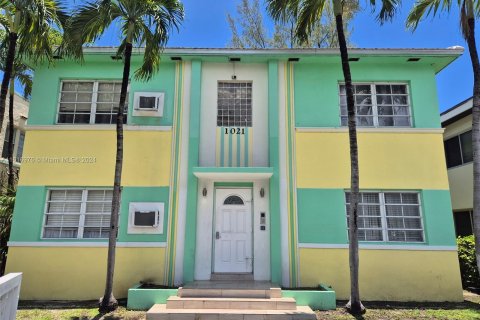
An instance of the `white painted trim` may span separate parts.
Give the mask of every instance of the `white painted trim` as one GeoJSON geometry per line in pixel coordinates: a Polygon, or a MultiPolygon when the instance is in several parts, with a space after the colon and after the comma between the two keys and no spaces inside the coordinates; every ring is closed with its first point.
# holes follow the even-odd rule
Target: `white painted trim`
{"type": "MultiPolygon", "coordinates": [[[[240,49],[218,48],[166,48],[161,52],[166,55],[232,55],[232,54],[261,56],[266,55],[273,55],[277,54],[284,55],[289,55],[293,54],[302,56],[309,55],[339,55],[338,49],[326,48],[289,49],[240,49]]],[[[453,56],[460,55],[464,52],[464,48],[460,46],[454,46],[447,48],[430,49],[424,48],[415,49],[405,48],[355,48],[349,49],[349,54],[368,55],[385,55],[392,56],[410,54],[422,56],[453,56]]],[[[117,52],[117,47],[84,47],[82,52],[91,54],[102,53],[113,54],[117,52]]],[[[144,47],[133,48],[133,53],[144,53],[144,47]]]]}
{"type": "Polygon", "coordinates": [[[174,230],[176,238],[176,245],[174,283],[175,285],[179,285],[183,283],[184,251],[187,200],[188,178],[188,152],[190,108],[191,73],[191,62],[184,62],[183,86],[182,107],[182,113],[180,139],[179,150],[176,152],[180,152],[179,163],[178,191],[177,212],[177,219],[176,230],[174,230]]]}
{"type": "Polygon", "coordinates": [[[281,245],[281,259],[282,263],[281,267],[282,277],[282,285],[286,287],[290,287],[290,265],[289,261],[288,234],[288,225],[287,178],[287,160],[286,113],[286,92],[285,69],[286,67],[284,62],[279,62],[278,66],[279,86],[279,102],[278,106],[279,128],[279,181],[280,207],[281,245]]]}
{"type": "MultiPolygon", "coordinates": [[[[99,124],[80,124],[76,125],[66,124],[59,124],[55,125],[29,125],[25,126],[25,131],[33,131],[37,130],[46,131],[115,131],[115,124],[109,124],[105,125],[99,124]]],[[[171,131],[173,126],[153,126],[131,125],[124,125],[124,131],[171,131]]]]}
{"type": "MultiPolygon", "coordinates": [[[[445,128],[415,128],[407,127],[403,128],[397,127],[392,128],[382,127],[374,127],[370,128],[360,127],[362,128],[357,128],[357,132],[376,133],[410,133],[414,134],[418,133],[433,134],[443,134],[445,128]]],[[[348,132],[348,127],[297,127],[295,132],[319,132],[326,133],[330,132],[335,133],[348,132]]]]}
{"type": "Polygon", "coordinates": [[[250,182],[253,180],[268,179],[274,174],[271,172],[194,172],[193,174],[198,178],[204,179],[213,180],[217,182],[228,181],[232,181],[232,179],[237,182],[246,181],[250,182]]]}
{"type": "Polygon", "coordinates": [[[466,111],[472,109],[473,105],[473,98],[469,99],[459,106],[455,107],[451,110],[446,113],[440,115],[440,119],[441,123],[442,123],[466,111]]]}
{"type": "MultiPolygon", "coordinates": [[[[6,244],[10,247],[108,247],[108,242],[89,242],[83,241],[61,242],[54,242],[48,241],[32,242],[14,241],[10,241],[6,244]]],[[[117,247],[126,248],[161,248],[166,247],[166,242],[117,242],[117,247]]]]}
{"type": "MultiPolygon", "coordinates": [[[[365,250],[397,250],[420,251],[457,251],[457,246],[439,246],[417,245],[390,245],[368,244],[359,244],[359,248],[365,250]]],[[[348,249],[349,245],[347,244],[327,244],[305,243],[299,243],[297,247],[302,248],[328,249],[348,249]]]]}

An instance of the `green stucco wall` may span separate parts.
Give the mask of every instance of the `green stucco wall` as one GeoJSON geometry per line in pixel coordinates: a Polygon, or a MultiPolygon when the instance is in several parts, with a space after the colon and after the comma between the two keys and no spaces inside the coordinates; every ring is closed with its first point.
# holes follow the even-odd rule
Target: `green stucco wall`
{"type": "MultiPolygon", "coordinates": [[[[123,187],[122,192],[121,207],[118,238],[118,242],[135,242],[139,241],[152,242],[165,242],[166,239],[169,187],[123,187]],[[129,202],[164,202],[164,230],[163,234],[153,235],[127,234],[129,202]]],[[[48,239],[40,240],[41,236],[47,191],[47,187],[41,186],[19,186],[17,189],[16,204],[14,212],[10,241],[58,241],[62,242],[73,241],[91,241],[95,242],[102,241],[107,241],[107,239],[48,239]]]]}
{"type": "MultiPolygon", "coordinates": [[[[54,66],[49,67],[45,65],[36,66],[33,85],[32,97],[30,105],[28,125],[51,125],[55,124],[58,105],[61,80],[121,80],[122,76],[122,61],[115,61],[111,60],[102,62],[90,61],[83,64],[67,61],[57,61],[54,66]]],[[[168,126],[172,126],[175,84],[175,64],[170,62],[162,62],[160,69],[149,82],[141,82],[134,79],[133,72],[138,68],[139,64],[133,60],[131,71],[132,76],[130,81],[129,106],[128,124],[149,125],[159,125],[168,126]],[[133,103],[133,93],[136,91],[158,91],[165,92],[164,111],[163,117],[132,117],[133,103]]]]}
{"type": "MultiPolygon", "coordinates": [[[[340,127],[339,91],[338,84],[343,81],[343,74],[339,64],[327,63],[322,64],[316,63],[295,63],[294,71],[295,91],[295,118],[297,127],[340,127]]],[[[440,123],[435,76],[434,70],[427,66],[399,64],[391,64],[384,58],[378,58],[378,64],[373,65],[351,63],[353,82],[403,82],[409,84],[413,121],[413,126],[419,128],[440,128],[440,123]]]]}
{"type": "MultiPolygon", "coordinates": [[[[298,209],[298,233],[299,243],[336,244],[348,244],[344,189],[297,189],[298,209]]],[[[411,244],[441,246],[456,246],[453,224],[453,218],[451,212],[450,195],[448,190],[420,190],[423,219],[426,240],[425,244],[397,242],[374,242],[383,244],[402,245],[411,244]]]]}

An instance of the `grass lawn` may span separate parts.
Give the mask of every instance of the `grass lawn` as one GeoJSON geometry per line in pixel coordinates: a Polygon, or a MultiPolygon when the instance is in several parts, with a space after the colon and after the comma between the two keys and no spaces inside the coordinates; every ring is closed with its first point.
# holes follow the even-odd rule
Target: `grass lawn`
{"type": "MultiPolygon", "coordinates": [[[[480,296],[468,292],[464,293],[465,301],[462,303],[392,303],[366,302],[367,313],[358,319],[386,320],[429,319],[461,320],[480,319],[480,296]]],[[[49,302],[45,303],[38,302],[32,303],[28,303],[22,302],[17,313],[17,320],[111,320],[141,320],[145,319],[145,312],[127,311],[124,306],[120,307],[117,311],[104,315],[99,315],[94,302],[88,303],[88,302],[76,304],[54,303],[49,302]]],[[[333,311],[317,311],[317,319],[321,320],[340,319],[356,319],[343,310],[344,303],[339,303],[337,309],[333,311]]]]}

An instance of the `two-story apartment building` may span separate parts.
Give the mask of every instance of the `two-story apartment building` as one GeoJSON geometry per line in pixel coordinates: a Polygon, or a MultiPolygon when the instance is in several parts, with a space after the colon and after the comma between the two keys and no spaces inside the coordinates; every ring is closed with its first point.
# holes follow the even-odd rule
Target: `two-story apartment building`
{"type": "MultiPolygon", "coordinates": [[[[123,184],[114,289],[116,297],[125,297],[128,288],[141,281],[177,285],[196,280],[210,280],[216,273],[250,275],[253,280],[270,281],[286,287],[310,287],[322,283],[332,286],[339,299],[349,299],[349,277],[347,216],[350,169],[345,96],[339,53],[334,49],[264,50],[200,49],[165,49],[159,71],[149,83],[130,79],[124,150],[123,184]]],[[[361,200],[360,205],[360,288],[364,300],[461,301],[462,294],[437,98],[435,75],[462,54],[462,48],[444,49],[352,49],[350,54],[358,114],[361,200]]],[[[24,155],[11,236],[7,272],[23,271],[22,299],[96,299],[103,293],[115,154],[115,111],[119,97],[122,62],[114,59],[115,48],[85,48],[85,64],[59,59],[54,67],[37,64],[24,155]]],[[[140,48],[133,55],[132,70],[139,66],[142,57],[140,48]]]]}

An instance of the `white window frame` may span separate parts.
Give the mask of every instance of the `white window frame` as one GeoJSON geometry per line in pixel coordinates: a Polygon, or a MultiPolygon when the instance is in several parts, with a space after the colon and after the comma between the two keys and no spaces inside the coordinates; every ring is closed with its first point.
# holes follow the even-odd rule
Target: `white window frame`
{"type": "MultiPolygon", "coordinates": [[[[86,240],[104,240],[109,238],[84,238],[83,235],[85,220],[87,199],[88,191],[101,190],[113,190],[108,188],[65,188],[56,187],[52,188],[47,188],[46,198],[45,201],[41,236],[41,240],[79,240],[77,239],[86,240]],[[73,190],[82,191],[82,195],[81,206],[79,216],[79,220],[77,236],[76,238],[53,238],[44,236],[46,224],[48,213],[47,213],[49,201],[50,193],[53,190],[73,190]]],[[[78,215],[76,213],[71,215],[78,215]]],[[[101,215],[108,215],[106,213],[101,215]]],[[[120,217],[120,211],[119,214],[120,217]]]]}
{"type": "MultiPolygon", "coordinates": [[[[96,115],[96,109],[98,94],[98,87],[99,83],[103,82],[110,83],[108,82],[121,83],[123,80],[115,79],[62,79],[60,82],[57,105],[55,124],[60,125],[114,125],[115,123],[108,124],[104,123],[95,123],[96,115]],[[89,123],[66,123],[58,121],[60,111],[62,90],[64,82],[93,82],[92,97],[91,105],[90,110],[90,116],[89,123]]],[[[125,103],[127,107],[127,111],[124,115],[127,116],[127,123],[128,121],[128,108],[129,102],[130,84],[128,84],[127,89],[127,95],[125,103]]]]}
{"type": "MultiPolygon", "coordinates": [[[[358,126],[364,128],[410,128],[414,127],[412,109],[410,86],[408,82],[356,82],[352,81],[352,86],[359,85],[369,85],[371,89],[372,105],[372,110],[373,126],[358,126]],[[404,85],[406,88],[407,101],[409,113],[408,115],[410,124],[409,126],[379,126],[378,121],[378,111],[376,87],[376,85],[404,85]]],[[[340,86],[345,85],[345,82],[338,82],[338,99],[340,126],[343,127],[347,127],[348,123],[346,126],[342,125],[342,117],[344,117],[341,112],[341,93],[340,86]]],[[[359,116],[357,113],[357,117],[359,116]]]]}
{"type": "Polygon", "coordinates": [[[165,93],[163,92],[134,92],[134,106],[132,116],[140,116],[159,117],[163,116],[164,107],[165,93]],[[140,97],[152,97],[156,98],[156,104],[158,104],[156,109],[139,108],[140,97]]]}
{"type": "MultiPolygon", "coordinates": [[[[375,193],[379,194],[379,199],[381,222],[382,236],[382,240],[359,240],[359,242],[366,243],[396,243],[419,244],[425,244],[426,242],[422,201],[422,197],[421,192],[417,191],[387,190],[361,190],[360,193],[375,193]],[[397,230],[397,229],[388,229],[386,210],[385,193],[416,194],[418,199],[419,216],[400,216],[398,217],[406,218],[410,217],[420,219],[421,228],[422,232],[422,237],[423,241],[414,241],[416,242],[408,241],[402,241],[390,240],[388,237],[388,230],[397,230]]],[[[348,217],[346,197],[345,195],[351,191],[347,189],[344,192],[344,203],[345,215],[347,226],[346,231],[347,235],[347,239],[349,239],[348,232],[349,232],[348,217]]],[[[362,230],[378,230],[378,228],[362,228],[362,230]]],[[[417,231],[420,229],[398,229],[398,230],[407,231],[412,230],[417,231]]],[[[388,205],[405,205],[403,204],[393,204],[389,203],[388,205]]]]}

